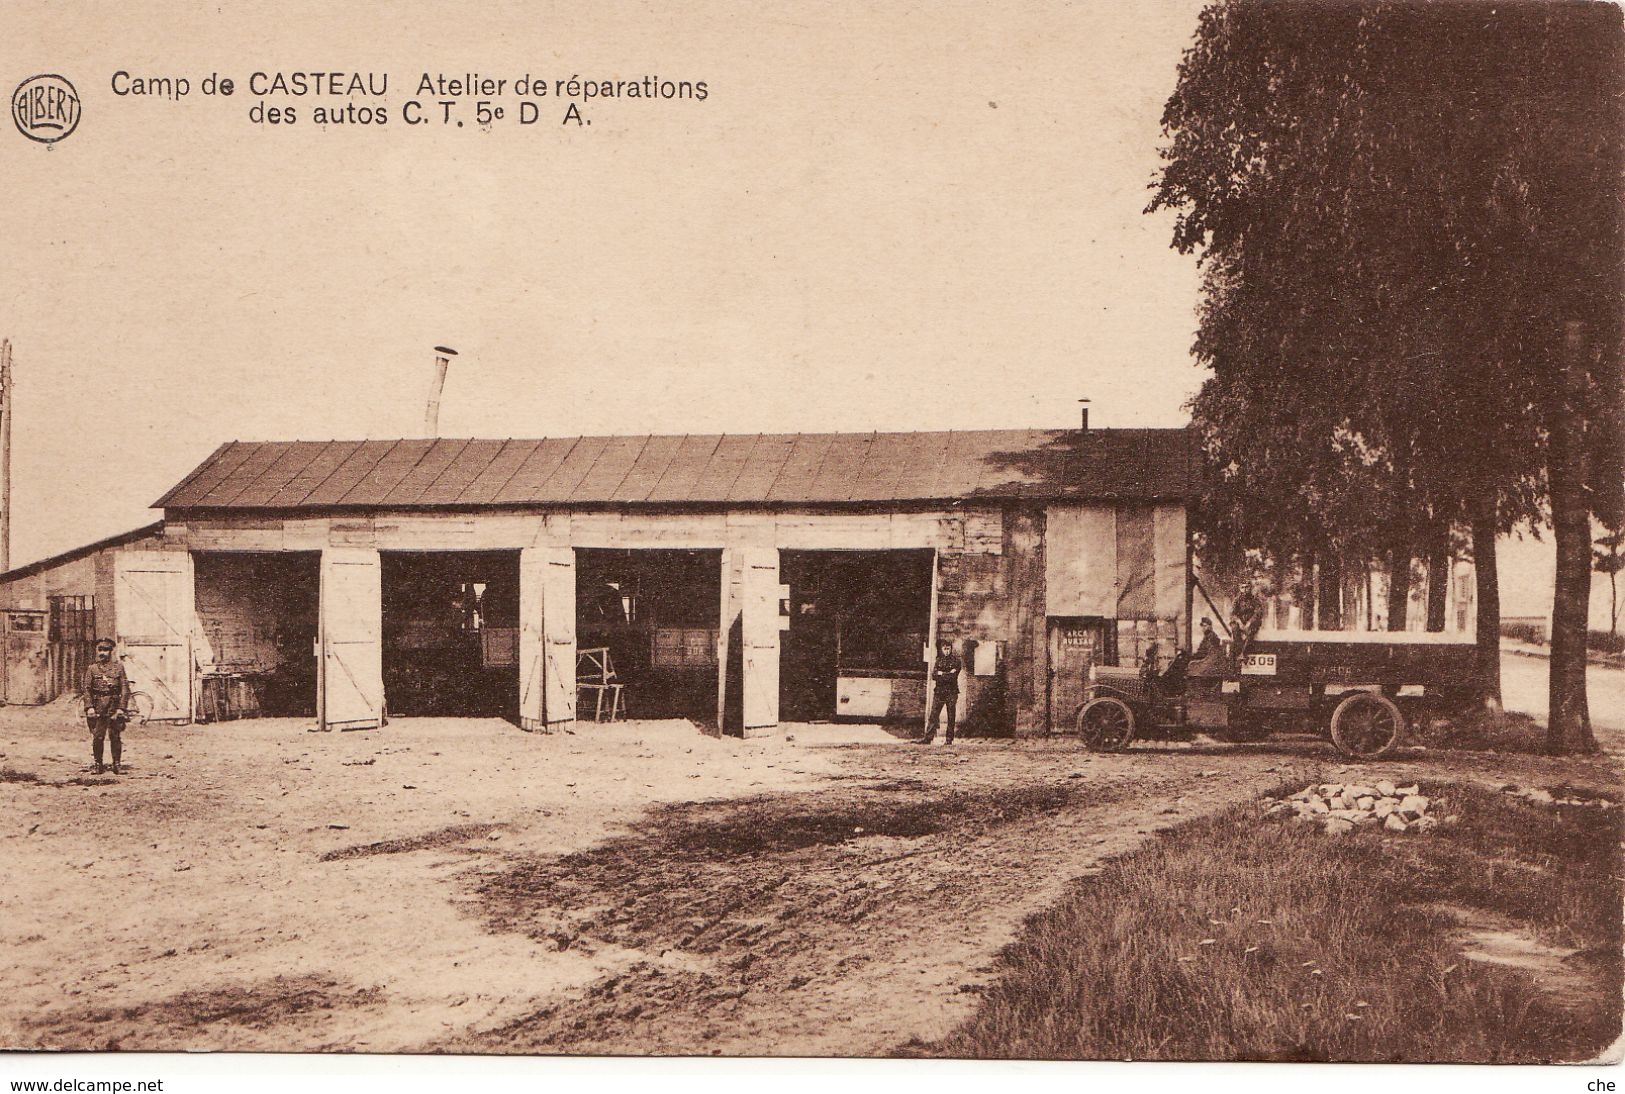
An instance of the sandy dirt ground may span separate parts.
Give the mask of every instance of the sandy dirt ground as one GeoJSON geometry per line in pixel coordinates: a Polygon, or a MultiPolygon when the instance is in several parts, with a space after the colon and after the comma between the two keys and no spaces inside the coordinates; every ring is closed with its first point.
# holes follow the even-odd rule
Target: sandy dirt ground
{"type": "MultiPolygon", "coordinates": [[[[784,738],[711,740],[683,722],[583,725],[575,735],[528,735],[499,720],[401,720],[378,732],[318,734],[286,719],[130,730],[124,777],[88,773],[88,746],[65,708],[0,708],[0,852],[7,867],[0,897],[0,1045],[84,1049],[880,1055],[941,1036],[971,1012],[997,951],[1072,881],[1163,828],[1286,785],[1349,769],[1321,742],[1287,739],[1250,746],[1143,746],[1125,755],[1093,756],[1064,741],[971,741],[922,749],[872,728],[790,727],[784,738]]],[[[1357,769],[1408,778],[1465,777],[1492,783],[1617,785],[1612,758],[1561,761],[1504,753],[1416,753],[1357,769]]]]}

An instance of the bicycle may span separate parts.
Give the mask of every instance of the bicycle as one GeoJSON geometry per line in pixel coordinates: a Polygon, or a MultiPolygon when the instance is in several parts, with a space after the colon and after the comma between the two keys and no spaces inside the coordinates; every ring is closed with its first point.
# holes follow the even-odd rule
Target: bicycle
{"type": "MultiPolygon", "coordinates": [[[[144,725],[149,722],[153,709],[153,700],[149,693],[132,690],[129,701],[124,710],[126,725],[144,725]]],[[[75,708],[81,725],[89,732],[88,720],[82,703],[75,702],[75,708]]]]}

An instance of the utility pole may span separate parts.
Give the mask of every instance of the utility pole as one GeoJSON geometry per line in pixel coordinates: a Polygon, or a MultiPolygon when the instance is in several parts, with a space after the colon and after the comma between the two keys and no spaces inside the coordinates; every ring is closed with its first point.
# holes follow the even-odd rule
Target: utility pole
{"type": "Polygon", "coordinates": [[[10,536],[12,511],[11,492],[11,446],[13,390],[11,348],[9,340],[0,341],[0,572],[10,570],[10,536]]]}

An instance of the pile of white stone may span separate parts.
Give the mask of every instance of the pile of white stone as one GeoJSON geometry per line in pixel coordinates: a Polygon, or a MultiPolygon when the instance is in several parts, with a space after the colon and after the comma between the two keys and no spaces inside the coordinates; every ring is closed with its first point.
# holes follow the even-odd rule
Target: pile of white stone
{"type": "Polygon", "coordinates": [[[1266,798],[1262,801],[1265,817],[1290,817],[1304,823],[1318,823],[1327,834],[1343,834],[1362,826],[1379,825],[1387,831],[1425,833],[1441,824],[1452,825],[1459,821],[1455,814],[1440,819],[1428,812],[1433,804],[1417,785],[1399,787],[1384,778],[1369,785],[1357,783],[1326,783],[1308,786],[1284,799],[1266,798]]]}

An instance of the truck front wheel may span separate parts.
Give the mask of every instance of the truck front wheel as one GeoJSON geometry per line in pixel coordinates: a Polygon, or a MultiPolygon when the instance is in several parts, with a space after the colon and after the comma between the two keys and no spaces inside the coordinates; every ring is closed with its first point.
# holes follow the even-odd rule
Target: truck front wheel
{"type": "Polygon", "coordinates": [[[1081,708],[1077,716],[1077,729],[1081,742],[1092,751],[1115,752],[1124,750],[1134,738],[1135,718],[1132,708],[1121,699],[1106,696],[1092,699],[1081,708]]]}

